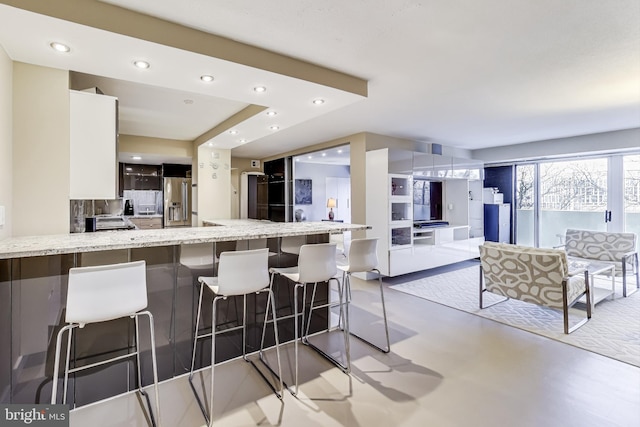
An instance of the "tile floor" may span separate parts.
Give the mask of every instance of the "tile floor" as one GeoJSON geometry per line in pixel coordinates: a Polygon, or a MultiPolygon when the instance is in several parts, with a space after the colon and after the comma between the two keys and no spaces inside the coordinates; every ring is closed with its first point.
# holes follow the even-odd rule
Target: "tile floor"
{"type": "MultiPolygon", "coordinates": [[[[386,288],[386,293],[392,348],[390,354],[383,354],[356,339],[351,339],[352,373],[347,376],[306,347],[301,349],[302,375],[300,395],[296,398],[285,392],[283,400],[278,400],[247,362],[236,360],[216,366],[214,426],[304,426],[419,427],[426,426],[449,427],[471,426],[566,427],[640,426],[640,368],[482,318],[386,288]]],[[[71,412],[71,426],[149,426],[137,395],[131,394],[79,408],[71,412]]],[[[162,426],[202,426],[205,422],[185,376],[160,384],[162,426]]],[[[353,279],[353,329],[365,327],[369,335],[382,339],[377,282],[365,282],[353,279]]],[[[284,357],[285,372],[291,368],[293,357],[284,357]]],[[[207,384],[208,372],[204,371],[195,378],[207,384]]],[[[292,356],[292,344],[286,344],[287,355],[292,356]]]]}

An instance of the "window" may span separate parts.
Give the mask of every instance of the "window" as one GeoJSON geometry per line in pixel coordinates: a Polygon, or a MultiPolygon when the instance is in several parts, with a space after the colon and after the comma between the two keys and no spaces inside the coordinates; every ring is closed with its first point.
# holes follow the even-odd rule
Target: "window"
{"type": "Polygon", "coordinates": [[[581,228],[593,230],[622,231],[634,232],[640,235],[640,154],[547,161],[516,165],[515,199],[516,215],[516,242],[524,245],[544,247],[550,247],[558,245],[567,228],[581,228]]]}

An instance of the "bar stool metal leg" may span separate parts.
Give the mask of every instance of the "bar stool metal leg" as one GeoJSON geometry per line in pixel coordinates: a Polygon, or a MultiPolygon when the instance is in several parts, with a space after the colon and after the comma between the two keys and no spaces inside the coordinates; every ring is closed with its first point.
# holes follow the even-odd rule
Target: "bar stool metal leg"
{"type": "MultiPolygon", "coordinates": [[[[385,301],[384,296],[383,285],[382,280],[382,276],[377,268],[370,271],[377,273],[378,277],[379,286],[381,301],[386,343],[386,347],[382,347],[358,335],[352,331],[350,331],[350,334],[355,337],[373,347],[384,353],[389,353],[390,349],[390,339],[389,335],[385,301]]],[[[347,290],[346,292],[350,295],[351,283],[350,285],[351,273],[346,271],[344,275],[345,286],[347,290]]]]}
{"type": "Polygon", "coordinates": [[[282,372],[281,365],[281,357],[277,324],[274,296],[271,289],[267,289],[268,294],[267,301],[267,305],[265,311],[265,317],[263,325],[263,334],[261,338],[261,342],[259,352],[259,359],[264,366],[278,379],[279,385],[279,389],[275,388],[262,372],[255,364],[252,360],[245,358],[247,362],[251,363],[256,370],[269,385],[279,399],[283,398],[282,394],[284,387],[284,385],[281,373],[282,372]],[[274,336],[278,369],[278,373],[274,372],[264,359],[264,339],[268,317],[269,308],[271,308],[273,319],[274,336]]]}
{"type": "MultiPolygon", "coordinates": [[[[189,381],[199,406],[208,425],[212,424],[213,420],[215,385],[216,335],[225,332],[242,329],[242,356],[244,360],[252,365],[274,392],[278,398],[282,398],[282,383],[280,379],[280,386],[278,390],[247,356],[247,295],[252,294],[258,295],[262,292],[268,291],[267,304],[264,315],[264,321],[267,322],[270,301],[274,320],[276,352],[278,360],[278,378],[281,378],[281,366],[277,325],[275,321],[275,306],[273,295],[269,289],[268,262],[268,248],[263,248],[254,250],[221,252],[218,273],[218,277],[199,277],[201,286],[196,321],[192,359],[189,381]],[[206,409],[204,404],[193,384],[193,378],[198,340],[211,336],[210,398],[206,409]],[[218,302],[234,296],[242,296],[242,325],[218,331],[218,302]],[[211,332],[204,334],[198,334],[202,312],[202,300],[205,285],[213,292],[211,332]]],[[[261,360],[264,342],[263,335],[259,353],[261,360]]],[[[263,324],[263,331],[267,327],[263,324]]]]}
{"type": "Polygon", "coordinates": [[[139,312],[135,317],[136,325],[136,346],[138,365],[138,373],[139,391],[146,397],[149,408],[151,407],[147,393],[143,390],[142,385],[143,384],[141,372],[140,361],[139,336],[138,331],[138,315],[144,315],[148,316],[150,332],[150,339],[152,359],[152,365],[156,410],[156,420],[153,413],[150,408],[150,417],[153,425],[160,425],[160,413],[159,390],[157,368],[157,356],[155,344],[155,336],[154,321],[152,313],[148,311],[139,312]]]}
{"type": "Polygon", "coordinates": [[[352,239],[349,250],[348,259],[349,261],[347,265],[341,265],[337,268],[343,271],[343,284],[345,296],[347,301],[346,308],[350,305],[352,295],[351,290],[351,277],[353,273],[364,273],[375,272],[378,277],[383,319],[385,334],[386,346],[379,346],[358,335],[350,329],[350,334],[377,349],[385,353],[390,352],[390,343],[383,284],[382,281],[382,276],[377,266],[378,262],[377,249],[377,238],[364,238],[362,239],[352,239]]]}
{"type": "Polygon", "coordinates": [[[138,390],[146,399],[151,421],[154,425],[160,425],[160,412],[153,318],[149,311],[143,311],[147,306],[146,266],[144,260],[117,264],[83,267],[72,267],[69,271],[65,317],[66,325],[57,333],[51,399],[51,403],[55,405],[57,398],[60,357],[63,333],[68,332],[65,362],[63,402],[66,405],[69,374],[126,359],[136,357],[138,390]],[[74,329],[83,327],[88,324],[103,322],[122,318],[133,318],[135,323],[135,351],[70,369],[71,349],[74,329]],[[154,419],[154,409],[143,386],[139,340],[139,323],[137,317],[141,315],[147,315],[149,319],[154,380],[156,415],[154,419]]]}
{"type": "MultiPolygon", "coordinates": [[[[350,362],[349,323],[348,314],[348,304],[345,304],[344,298],[344,293],[337,278],[332,278],[328,282],[329,287],[332,280],[336,280],[339,295],[340,315],[343,319],[344,323],[343,336],[345,348],[345,353],[346,363],[342,363],[334,357],[330,355],[323,350],[311,343],[308,339],[310,324],[313,310],[322,307],[314,307],[314,303],[317,285],[317,283],[314,283],[313,288],[309,311],[309,316],[307,320],[305,333],[301,338],[302,343],[312,348],[317,352],[321,354],[345,373],[349,373],[351,369],[350,362]]],[[[330,304],[326,304],[326,307],[330,307],[330,304]]]]}

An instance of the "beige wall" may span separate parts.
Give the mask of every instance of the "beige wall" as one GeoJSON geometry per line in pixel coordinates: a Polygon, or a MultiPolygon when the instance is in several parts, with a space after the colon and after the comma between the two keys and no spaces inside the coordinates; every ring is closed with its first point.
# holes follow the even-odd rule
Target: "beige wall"
{"type": "Polygon", "coordinates": [[[208,147],[204,145],[198,148],[197,164],[195,171],[192,175],[197,175],[196,181],[197,198],[198,226],[201,226],[203,220],[212,219],[226,219],[231,218],[231,159],[230,150],[226,149],[217,149],[208,147]],[[212,166],[217,164],[217,169],[212,166]]]}
{"type": "Polygon", "coordinates": [[[120,152],[157,155],[161,156],[182,157],[189,158],[193,157],[193,143],[190,141],[185,141],[169,139],[146,137],[130,135],[119,135],[118,142],[118,151],[120,152]]]}
{"type": "Polygon", "coordinates": [[[4,206],[5,216],[5,221],[4,225],[0,225],[0,239],[12,236],[12,176],[13,172],[12,161],[12,131],[13,127],[12,120],[13,115],[12,110],[12,96],[13,90],[12,86],[13,76],[13,63],[0,45],[0,206],[4,206]]]}
{"type": "MultiPolygon", "coordinates": [[[[366,211],[366,153],[367,149],[366,142],[366,134],[359,134],[353,136],[350,140],[350,167],[351,189],[351,222],[357,224],[367,224],[366,211]]],[[[362,238],[366,237],[366,231],[352,233],[352,238],[362,238]]]]}
{"type": "Polygon", "coordinates": [[[13,158],[13,225],[13,236],[30,235],[63,234],[69,231],[69,76],[66,71],[17,62],[13,63],[13,158]]]}

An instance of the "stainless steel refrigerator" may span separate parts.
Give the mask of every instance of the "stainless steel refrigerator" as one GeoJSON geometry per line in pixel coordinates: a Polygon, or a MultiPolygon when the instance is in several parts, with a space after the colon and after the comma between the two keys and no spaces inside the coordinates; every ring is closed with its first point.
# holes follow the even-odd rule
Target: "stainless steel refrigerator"
{"type": "Polygon", "coordinates": [[[192,214],[191,216],[192,207],[191,178],[164,178],[164,227],[183,227],[192,225],[192,214]]]}

